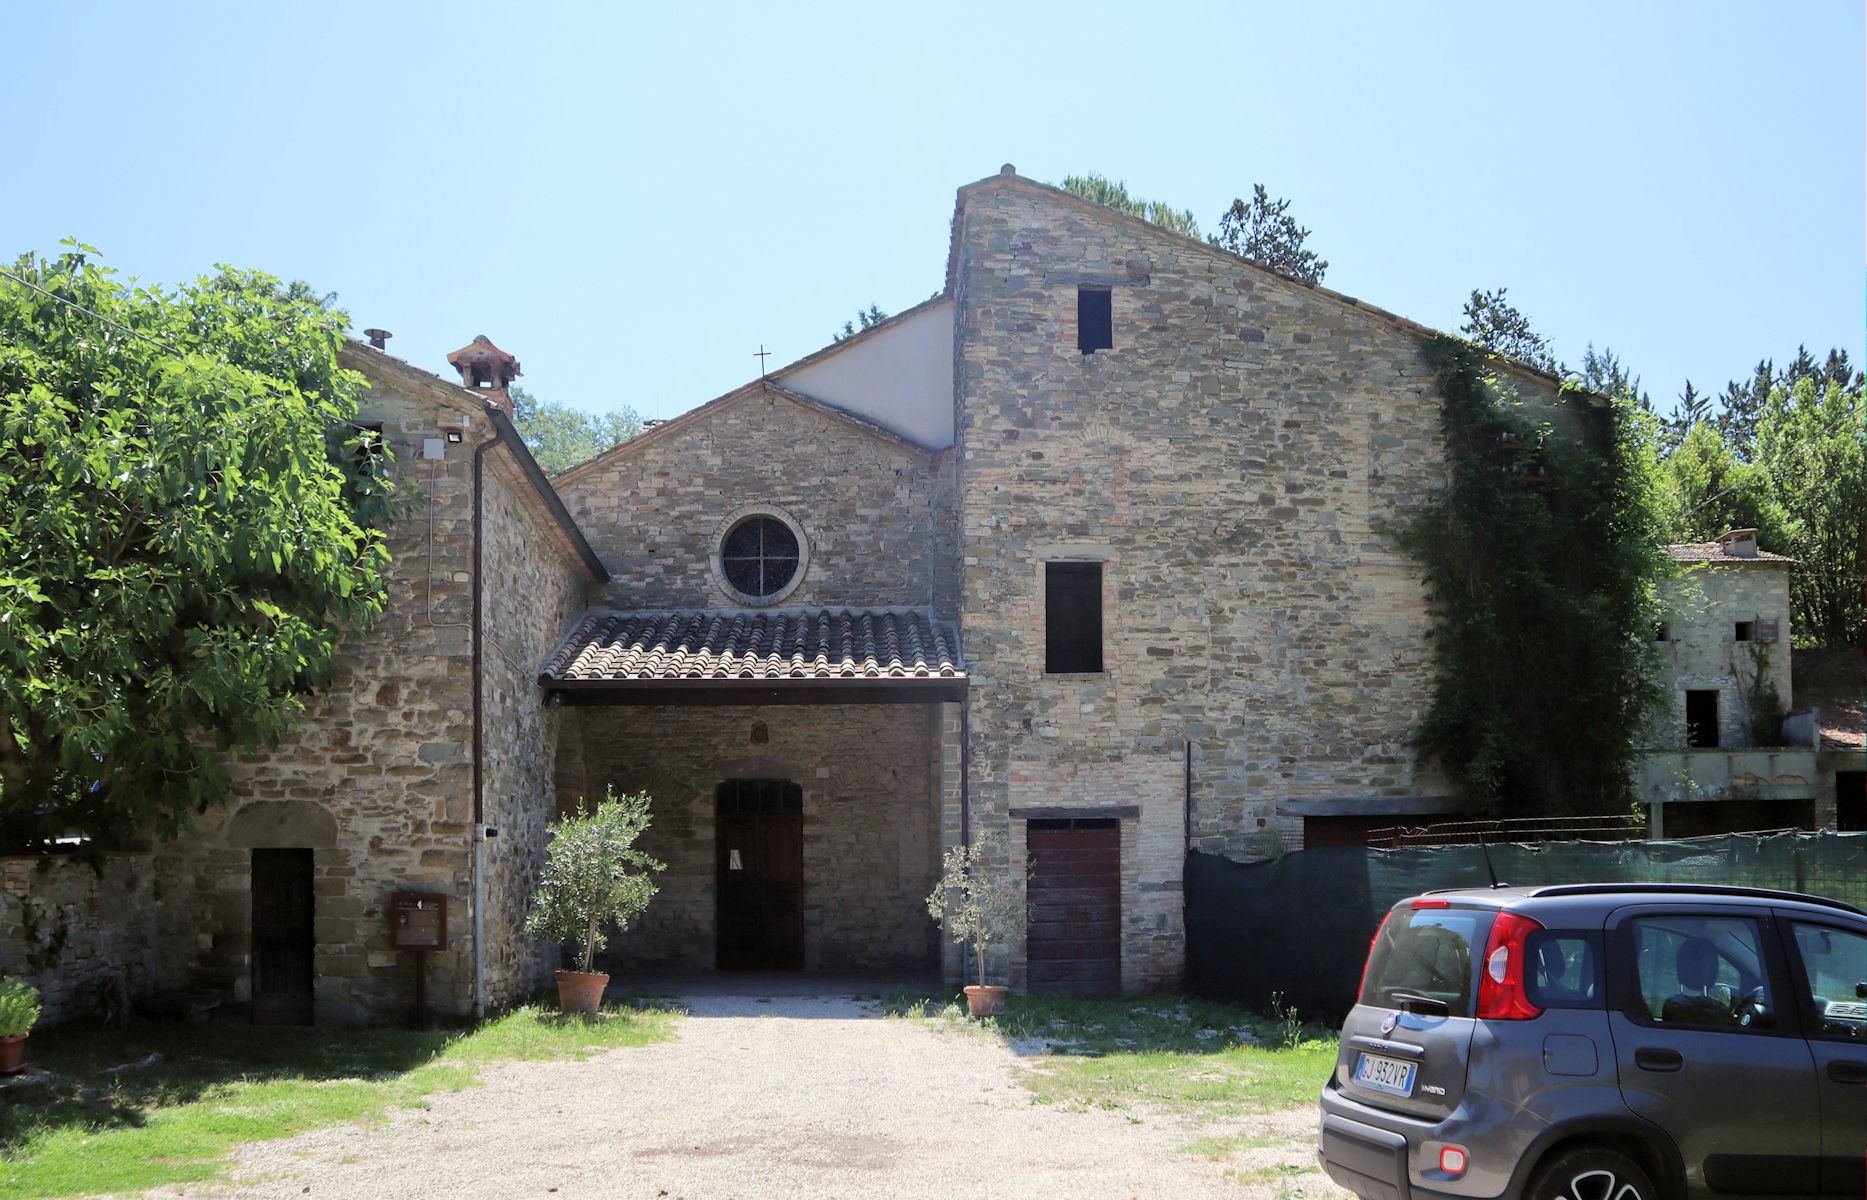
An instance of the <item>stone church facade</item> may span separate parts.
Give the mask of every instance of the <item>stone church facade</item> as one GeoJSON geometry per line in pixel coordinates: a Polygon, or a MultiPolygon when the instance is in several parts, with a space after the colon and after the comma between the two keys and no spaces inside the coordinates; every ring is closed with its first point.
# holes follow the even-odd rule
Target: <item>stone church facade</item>
{"type": "MultiPolygon", "coordinates": [[[[284,870],[309,889],[308,995],[292,991],[288,1015],[345,1022],[405,1009],[413,961],[389,942],[394,892],[447,896],[447,946],[428,956],[430,1006],[455,1012],[507,1002],[548,981],[553,956],[519,934],[551,816],[612,789],[654,797],[648,849],[669,865],[646,920],[610,945],[611,970],[809,969],[958,975],[960,961],[923,909],[944,848],[988,834],[1002,837],[1032,900],[1029,927],[1002,965],[1014,985],[1039,990],[1144,991],[1177,987],[1184,967],[1182,877],[1188,850],[1255,858],[1337,821],[1446,811],[1458,802],[1409,747],[1431,677],[1427,608],[1419,574],[1390,536],[1443,480],[1437,393],[1420,351],[1430,329],[1006,172],[959,189],[944,289],[933,299],[546,480],[512,431],[504,392],[519,364],[484,338],[454,355],[458,386],[358,343],[345,356],[370,382],[365,414],[396,445],[398,490],[421,500],[394,530],[394,597],[383,625],[359,641],[290,744],[236,765],[235,796],[158,856],[162,983],[260,1013],[280,1011],[263,975],[281,976],[278,923],[259,925],[256,899],[294,911],[284,870]]],[[[1554,401],[1555,381],[1524,370],[1515,382],[1532,399],[1554,401]]]]}

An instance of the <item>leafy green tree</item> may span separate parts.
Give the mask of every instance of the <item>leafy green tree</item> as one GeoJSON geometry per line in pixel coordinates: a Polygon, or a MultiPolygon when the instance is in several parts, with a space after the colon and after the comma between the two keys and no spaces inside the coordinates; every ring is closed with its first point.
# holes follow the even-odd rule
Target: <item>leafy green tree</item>
{"type": "Polygon", "coordinates": [[[1719,398],[1718,425],[1735,454],[1747,461],[1754,455],[1758,421],[1771,393],[1779,388],[1792,390],[1803,380],[1814,380],[1819,390],[1834,385],[1846,390],[1860,388],[1860,375],[1852,369],[1847,352],[1841,349],[1830,350],[1825,360],[1816,360],[1804,346],[1799,346],[1795,358],[1780,372],[1769,358],[1759,361],[1748,381],[1731,381],[1719,398]]]}
{"type": "Polygon", "coordinates": [[[1177,210],[1161,202],[1144,200],[1131,196],[1122,182],[1110,180],[1098,173],[1066,176],[1060,187],[1066,192],[1147,221],[1170,231],[1191,237],[1200,236],[1197,222],[1191,210],[1177,210]]]}
{"type": "Polygon", "coordinates": [[[1678,444],[1659,462],[1660,506],[1668,542],[1706,542],[1733,528],[1755,528],[1765,549],[1777,550],[1787,543],[1787,516],[1777,498],[1773,481],[1764,469],[1736,458],[1715,424],[1702,416],[1688,426],[1678,444]]]}
{"type": "Polygon", "coordinates": [[[1632,373],[1610,348],[1603,347],[1598,353],[1591,342],[1585,349],[1580,376],[1581,384],[1590,390],[1611,398],[1628,400],[1647,413],[1652,411],[1651,397],[1643,390],[1640,377],[1632,373]]]}
{"type": "Polygon", "coordinates": [[[129,286],[95,261],[97,251],[69,242],[58,257],[24,256],[0,282],[0,754],[0,824],[10,841],[23,844],[75,826],[102,838],[148,829],[170,835],[225,794],[223,755],[276,742],[303,710],[307,693],[328,680],[341,636],[368,627],[383,611],[388,554],[378,526],[390,517],[381,439],[354,424],[361,377],[338,366],[344,316],[304,288],[232,268],[173,290],[129,286]]]}
{"type": "Polygon", "coordinates": [[[948,938],[960,945],[970,944],[976,963],[976,981],[985,985],[988,954],[993,946],[1004,946],[1024,925],[1026,881],[1011,871],[1006,840],[998,834],[982,834],[969,845],[954,845],[945,852],[942,862],[942,875],[925,902],[931,919],[944,924],[948,938]]]}
{"type": "Polygon", "coordinates": [[[1573,432],[1559,432],[1542,410],[1521,404],[1497,365],[1469,342],[1442,336],[1429,343],[1428,356],[1439,381],[1449,480],[1400,534],[1400,542],[1424,568],[1434,611],[1435,676],[1432,701],[1415,742],[1422,756],[1439,761],[1470,802],[1488,809],[1529,814],[1624,812],[1631,803],[1635,740],[1661,696],[1651,629],[1658,612],[1656,585],[1668,570],[1653,509],[1651,443],[1641,428],[1653,419],[1623,399],[1606,406],[1565,388],[1573,432]],[[1545,634],[1563,631],[1559,652],[1545,634]]]}
{"type": "Polygon", "coordinates": [[[1785,517],[1782,541],[1769,547],[1799,560],[1791,575],[1791,595],[1796,643],[1837,648],[1862,644],[1867,611],[1864,588],[1863,517],[1867,512],[1867,472],[1863,471],[1862,436],[1866,414],[1860,377],[1849,372],[1843,359],[1836,371],[1808,372],[1791,385],[1774,387],[1763,403],[1757,424],[1755,465],[1768,475],[1785,517]]]}
{"type": "Polygon", "coordinates": [[[840,342],[886,320],[889,315],[872,302],[866,310],[859,310],[855,321],[845,321],[841,332],[833,336],[833,342],[840,342]]]}
{"type": "Polygon", "coordinates": [[[1289,199],[1270,200],[1263,184],[1253,184],[1253,200],[1234,199],[1231,206],[1220,218],[1218,234],[1209,239],[1213,245],[1257,262],[1275,271],[1310,284],[1319,284],[1329,264],[1304,246],[1311,232],[1288,215],[1289,199]]]}
{"type": "Polygon", "coordinates": [[[1463,307],[1465,322],[1459,332],[1491,351],[1517,360],[1552,374],[1563,373],[1546,338],[1535,332],[1528,317],[1507,301],[1507,287],[1488,292],[1475,289],[1463,307]]]}
{"type": "Polygon", "coordinates": [[[1690,430],[1712,416],[1711,401],[1706,394],[1698,391],[1693,383],[1688,379],[1681,394],[1676,400],[1673,416],[1667,427],[1666,432],[1669,443],[1674,446],[1681,444],[1690,430]]]}
{"type": "Polygon", "coordinates": [[[625,406],[606,413],[591,414],[555,402],[540,400],[518,385],[510,388],[514,425],[541,468],[548,473],[561,472],[639,434],[643,428],[634,409],[625,406]]]}
{"type": "Polygon", "coordinates": [[[605,926],[624,931],[645,912],[657,889],[649,874],[664,870],[666,866],[634,846],[651,821],[651,801],[646,793],[617,797],[612,787],[592,813],[583,809],[553,822],[537,902],[524,925],[527,936],[574,945],[578,971],[591,972],[595,955],[606,945],[605,926]]]}

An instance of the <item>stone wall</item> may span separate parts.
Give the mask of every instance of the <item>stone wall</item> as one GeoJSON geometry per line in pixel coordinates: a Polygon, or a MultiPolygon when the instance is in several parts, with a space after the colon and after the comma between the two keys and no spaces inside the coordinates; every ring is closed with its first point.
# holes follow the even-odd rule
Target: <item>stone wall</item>
{"type": "Polygon", "coordinates": [[[774,506],[795,519],[809,543],[804,579],[782,602],[787,607],[917,605],[951,619],[955,611],[954,476],[951,453],[932,454],[858,422],[755,386],[739,396],[700,409],[554,481],[566,505],[614,577],[602,600],[617,608],[739,607],[739,601],[719,588],[710,565],[719,543],[736,512],[774,506]]]}
{"type": "Polygon", "coordinates": [[[951,705],[570,708],[565,744],[582,758],[583,779],[593,796],[609,783],[620,793],[647,791],[653,798],[653,823],[641,847],[667,864],[649,911],[637,928],[612,939],[602,962],[617,974],[642,969],[709,970],[715,965],[716,785],[729,778],[785,778],[801,784],[803,795],[804,943],[808,970],[934,971],[939,966],[938,931],[923,907],[937,877],[942,831],[942,728],[957,723],[951,705]]]}
{"type": "MultiPolygon", "coordinates": [[[[1300,834],[1300,820],[1276,815],[1282,799],[1443,797],[1446,780],[1416,763],[1410,741],[1430,693],[1429,617],[1419,571],[1390,536],[1444,479],[1437,387],[1420,352],[1423,335],[1389,317],[1256,269],[1232,257],[1010,176],[967,188],[956,233],[962,522],[962,630],[972,683],[971,806],[979,821],[1003,821],[1017,777],[1070,778],[1087,793],[1114,795],[1131,786],[1144,795],[1142,825],[1164,827],[1147,806],[1181,804],[1181,796],[1126,780],[1192,752],[1190,847],[1240,858],[1259,856],[1283,827],[1300,834]],[[1045,675],[1043,563],[1054,558],[1104,562],[1104,672],[1092,675],[1045,675]],[[1111,289],[1115,347],[1084,356],[1077,346],[1078,288],[1111,289]]],[[[1180,970],[1177,938],[1163,937],[1123,973],[1169,985],[1180,970]]],[[[1186,838],[1145,849],[1141,871],[1162,887],[1180,879],[1186,838]]],[[[1549,404],[1551,389],[1527,376],[1515,381],[1533,403],[1549,404]]]]}
{"type": "Polygon", "coordinates": [[[116,853],[94,856],[0,857],[0,975],[23,979],[39,989],[43,1008],[39,1027],[48,1027],[74,1018],[103,1018],[117,1005],[131,1005],[146,998],[156,986],[154,874],[147,854],[116,853]]]}
{"type": "MultiPolygon", "coordinates": [[[[1088,818],[1126,806],[1138,806],[1138,816],[1121,819],[1121,981],[1123,992],[1151,992],[1178,988],[1184,951],[1184,761],[1181,756],[1133,754],[1121,761],[1080,766],[1037,758],[1012,763],[1009,792],[1011,868],[1019,877],[1028,869],[1027,816],[1065,808],[1088,818]]],[[[1010,976],[1014,987],[1025,984],[1027,961],[1022,943],[1010,947],[1010,976]]]]}
{"type": "MultiPolygon", "coordinates": [[[[412,957],[389,945],[387,902],[395,890],[443,892],[450,900],[447,950],[428,955],[428,1005],[439,1015],[467,1014],[472,1005],[472,460],[474,447],[496,435],[478,400],[371,352],[348,351],[345,360],[371,380],[359,420],[380,423],[395,453],[394,476],[405,513],[390,530],[389,601],[376,628],[345,643],[329,684],[308,700],[306,713],[279,746],[231,761],[227,800],[196,818],[194,831],[158,848],[156,866],[161,985],[240,1012],[250,999],[252,850],[270,847],[312,848],[315,894],[314,1015],[320,1025],[397,1018],[412,1006],[412,957]],[[423,441],[459,432],[438,461],[422,458],[423,441]]],[[[503,828],[500,846],[490,851],[489,983],[504,999],[535,982],[538,968],[506,930],[518,918],[519,880],[541,853],[548,801],[549,721],[536,712],[536,691],[527,678],[568,620],[565,580],[578,568],[541,504],[514,500],[528,488],[503,447],[486,452],[488,620],[509,622],[487,653],[489,798],[503,828]],[[515,619],[511,605],[535,602],[537,611],[515,619]],[[540,624],[563,618],[556,631],[541,636],[540,624]]]]}
{"type": "Polygon", "coordinates": [[[1707,565],[1687,572],[1683,577],[1668,582],[1663,594],[1667,610],[1667,640],[1659,644],[1667,673],[1669,703],[1647,740],[1653,748],[1677,748],[1686,746],[1685,693],[1689,690],[1717,690],[1720,747],[1737,748],[1753,746],[1749,694],[1757,673],[1753,653],[1763,656],[1765,677],[1776,687],[1782,704],[1793,709],[1791,665],[1791,616],[1789,596],[1789,565],[1760,560],[1752,563],[1707,565]],[[1734,639],[1737,621],[1777,621],[1777,641],[1740,643],[1734,639]]]}
{"type": "Polygon", "coordinates": [[[515,1000],[549,982],[554,963],[550,948],[526,937],[522,930],[544,864],[549,824],[557,809],[554,773],[562,710],[546,707],[536,680],[540,666],[583,608],[587,574],[566,554],[557,537],[540,536],[542,516],[530,484],[503,470],[487,473],[484,507],[485,610],[484,671],[485,821],[499,830],[484,846],[487,895],[485,938],[487,1000],[495,1005],[515,1000]]]}

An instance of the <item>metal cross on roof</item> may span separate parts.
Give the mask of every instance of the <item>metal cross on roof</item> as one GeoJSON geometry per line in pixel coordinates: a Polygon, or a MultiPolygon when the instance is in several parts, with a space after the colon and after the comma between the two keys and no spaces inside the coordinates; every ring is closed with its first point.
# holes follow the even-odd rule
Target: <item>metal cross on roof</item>
{"type": "Polygon", "coordinates": [[[761,343],[760,350],[754,355],[761,360],[761,379],[765,378],[766,374],[766,360],[769,356],[771,352],[767,351],[761,343]]]}

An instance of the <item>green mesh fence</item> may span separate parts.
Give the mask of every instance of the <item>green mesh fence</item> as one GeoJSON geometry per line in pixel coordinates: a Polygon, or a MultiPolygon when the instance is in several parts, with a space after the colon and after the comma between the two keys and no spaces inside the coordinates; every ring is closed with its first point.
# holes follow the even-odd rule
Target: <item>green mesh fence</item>
{"type": "MultiPolygon", "coordinates": [[[[1195,994],[1263,1009],[1275,994],[1309,1018],[1336,1020],[1351,1006],[1370,938],[1387,910],[1398,901],[1431,889],[1487,886],[1486,848],[1468,845],[1390,850],[1338,847],[1295,851],[1272,861],[1247,865],[1198,853],[1189,854],[1186,873],[1188,986],[1195,994]]],[[[1550,842],[1489,846],[1489,858],[1500,882],[1513,885],[1620,882],[1742,885],[1814,893],[1867,909],[1867,834],[1783,833],[1770,835],[1729,835],[1663,842],[1550,842]]]]}

